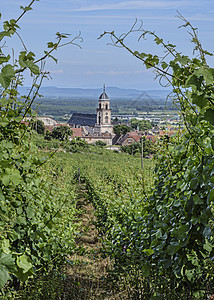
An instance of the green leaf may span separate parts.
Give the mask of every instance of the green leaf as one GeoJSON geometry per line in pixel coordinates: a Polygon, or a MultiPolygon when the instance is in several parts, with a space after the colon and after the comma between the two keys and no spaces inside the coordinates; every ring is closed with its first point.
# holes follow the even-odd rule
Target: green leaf
{"type": "Polygon", "coordinates": [[[0,177],[2,181],[3,184],[7,186],[10,184],[12,184],[16,186],[17,185],[21,182],[22,178],[18,169],[16,169],[6,168],[4,172],[5,173],[2,173],[0,177]]]}
{"type": "Polygon", "coordinates": [[[204,149],[207,154],[212,154],[213,152],[212,146],[212,142],[210,138],[209,137],[205,137],[203,140],[204,149]]]}
{"type": "Polygon", "coordinates": [[[190,188],[194,190],[196,189],[199,184],[199,182],[198,178],[193,178],[190,182],[190,188]]]}
{"type": "Polygon", "coordinates": [[[211,190],[210,191],[208,197],[208,199],[210,203],[214,201],[214,188],[211,190]]]}
{"type": "Polygon", "coordinates": [[[204,202],[205,201],[198,196],[199,195],[194,195],[193,198],[194,203],[197,204],[203,204],[204,202]]]}
{"type": "Polygon", "coordinates": [[[2,191],[0,187],[0,201],[4,201],[5,200],[5,196],[4,196],[2,191]]]}
{"type": "Polygon", "coordinates": [[[195,273],[194,269],[192,270],[185,270],[185,274],[187,277],[187,279],[191,282],[193,282],[195,277],[195,273]]]}
{"type": "Polygon", "coordinates": [[[10,182],[10,175],[6,174],[2,174],[4,175],[1,175],[1,180],[3,184],[3,185],[8,186],[10,182]]]}
{"type": "Polygon", "coordinates": [[[5,285],[10,278],[9,273],[6,267],[0,264],[0,289],[5,285]]]}
{"type": "Polygon", "coordinates": [[[167,68],[168,66],[169,65],[165,62],[162,62],[161,65],[163,70],[167,68]]]}
{"type": "Polygon", "coordinates": [[[172,264],[172,263],[171,259],[162,259],[161,261],[160,259],[160,264],[165,268],[169,268],[172,264]]]}
{"type": "Polygon", "coordinates": [[[213,76],[213,69],[210,68],[210,69],[206,67],[201,67],[195,71],[194,74],[197,76],[203,75],[204,78],[208,85],[209,84],[213,84],[214,79],[213,76]]]}
{"type": "Polygon", "coordinates": [[[183,224],[185,225],[181,225],[173,232],[173,236],[177,237],[176,238],[180,240],[186,237],[190,229],[190,228],[189,224],[183,224]]]}
{"type": "Polygon", "coordinates": [[[33,74],[38,75],[40,72],[39,68],[36,64],[31,61],[26,61],[26,65],[30,70],[33,74]]]}
{"type": "MultiPolygon", "coordinates": [[[[5,127],[9,124],[9,122],[8,118],[4,117],[0,118],[0,126],[5,127]]],[[[0,74],[0,76],[1,76],[1,75],[0,74]]]]}
{"type": "Polygon", "coordinates": [[[48,48],[53,48],[54,47],[54,43],[52,42],[48,42],[47,44],[48,48]]]}
{"type": "Polygon", "coordinates": [[[25,282],[31,275],[32,277],[33,272],[31,268],[29,271],[25,272],[24,271],[22,268],[17,267],[17,272],[16,270],[15,274],[18,278],[20,281],[25,282]]]}
{"type": "Polygon", "coordinates": [[[20,9],[21,9],[25,11],[33,10],[32,9],[32,8],[28,6],[25,7],[21,6],[20,5],[20,9]]]}
{"type": "Polygon", "coordinates": [[[10,244],[9,239],[3,239],[1,246],[1,248],[5,254],[9,254],[10,253],[10,249],[8,248],[10,248],[10,244]]]}
{"type": "Polygon", "coordinates": [[[194,75],[190,75],[186,81],[186,87],[190,87],[192,86],[197,88],[195,89],[199,89],[201,85],[202,81],[202,79],[193,74],[194,75]]]}
{"type": "Polygon", "coordinates": [[[204,290],[200,290],[198,291],[193,293],[194,298],[197,299],[204,299],[204,297],[206,293],[206,291],[204,290]]]}
{"type": "Polygon", "coordinates": [[[14,260],[13,259],[11,255],[12,254],[9,254],[1,253],[0,258],[0,288],[2,288],[7,282],[10,278],[9,272],[13,271],[15,268],[14,260]]]}
{"type": "Polygon", "coordinates": [[[207,109],[204,115],[205,120],[206,120],[212,125],[214,125],[214,109],[208,108],[210,109],[207,109]]]}
{"type": "Polygon", "coordinates": [[[149,257],[151,255],[155,252],[154,251],[153,249],[144,249],[142,252],[146,253],[149,257]]]}
{"type": "Polygon", "coordinates": [[[179,250],[179,247],[180,249],[179,245],[174,245],[170,244],[167,248],[166,252],[168,253],[166,254],[173,255],[179,250]]]}
{"type": "Polygon", "coordinates": [[[10,32],[6,31],[2,31],[1,33],[0,31],[0,41],[6,36],[10,36],[11,35],[10,32]]]}
{"type": "Polygon", "coordinates": [[[204,79],[205,79],[208,84],[213,84],[214,79],[213,76],[214,72],[213,74],[213,69],[210,68],[210,69],[205,68],[203,72],[204,79]]]}
{"type": "Polygon", "coordinates": [[[157,46],[158,45],[162,43],[163,43],[163,39],[161,39],[157,37],[153,40],[156,42],[157,46]]]}
{"type": "Polygon", "coordinates": [[[7,65],[2,69],[2,74],[5,76],[9,76],[7,77],[11,76],[14,76],[15,74],[15,73],[14,69],[12,65],[9,64],[7,65]]]}
{"type": "Polygon", "coordinates": [[[201,108],[205,107],[207,104],[207,100],[205,96],[206,95],[201,94],[203,95],[192,95],[192,97],[193,101],[192,99],[193,104],[195,104],[201,108]]]}
{"type": "Polygon", "coordinates": [[[17,257],[17,264],[19,268],[23,269],[23,273],[25,273],[29,271],[32,267],[33,266],[29,257],[30,256],[28,256],[24,254],[22,255],[17,257]]]}
{"type": "Polygon", "coordinates": [[[3,62],[8,62],[10,59],[10,55],[6,56],[0,56],[0,64],[5,63],[3,62]]]}
{"type": "Polygon", "coordinates": [[[207,239],[205,243],[203,246],[203,247],[206,251],[210,253],[212,250],[214,246],[213,247],[213,243],[210,243],[207,239]]]}
{"type": "Polygon", "coordinates": [[[3,88],[7,88],[10,84],[11,81],[10,78],[2,76],[2,74],[0,74],[0,84],[3,88]]]}
{"type": "Polygon", "coordinates": [[[182,66],[186,65],[189,61],[190,60],[188,56],[186,56],[182,55],[182,56],[179,54],[177,54],[177,61],[179,61],[182,66]]]}
{"type": "Polygon", "coordinates": [[[15,75],[15,72],[12,65],[6,65],[2,70],[0,74],[0,84],[1,84],[3,88],[7,88],[9,86],[12,79],[12,77],[16,76],[15,75]]]}
{"type": "Polygon", "coordinates": [[[141,267],[142,274],[146,277],[150,275],[150,267],[148,263],[146,262],[144,262],[141,267]]]}
{"type": "Polygon", "coordinates": [[[203,234],[207,239],[211,239],[209,238],[213,235],[212,234],[211,230],[209,226],[206,226],[203,232],[203,234]]]}
{"type": "Polygon", "coordinates": [[[29,219],[33,218],[35,214],[34,213],[34,208],[28,205],[28,207],[26,209],[27,216],[29,219]]]}

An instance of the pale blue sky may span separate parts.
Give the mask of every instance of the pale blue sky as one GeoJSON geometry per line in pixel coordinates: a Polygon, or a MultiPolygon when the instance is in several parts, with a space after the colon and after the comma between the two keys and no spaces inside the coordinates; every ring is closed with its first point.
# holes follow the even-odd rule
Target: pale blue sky
{"type": "MultiPolygon", "coordinates": [[[[107,45],[110,40],[106,37],[96,40],[103,31],[114,31],[119,34],[127,31],[131,26],[136,18],[144,20],[144,28],[154,31],[166,40],[176,44],[186,55],[192,53],[188,35],[184,34],[184,29],[177,29],[182,23],[176,16],[176,9],[195,25],[199,30],[199,36],[206,49],[213,51],[214,29],[214,0],[158,0],[154,1],[114,0],[41,0],[33,5],[33,11],[28,12],[20,22],[21,29],[20,33],[28,48],[38,55],[42,55],[42,51],[45,47],[46,42],[54,40],[56,31],[70,33],[74,36],[80,31],[84,40],[81,44],[82,49],[72,46],[60,49],[55,55],[58,59],[58,65],[51,61],[47,63],[47,68],[51,73],[52,81],[45,80],[44,85],[54,85],[60,87],[100,87],[104,83],[108,86],[117,86],[122,88],[155,89],[159,88],[158,82],[153,80],[154,75],[151,70],[146,70],[142,64],[123,50],[107,45]]],[[[26,0],[0,0],[0,11],[2,15],[2,21],[12,18],[16,18],[19,14],[20,5],[25,6],[30,2],[26,0]]],[[[154,51],[153,43],[149,40],[138,43],[137,36],[130,40],[130,46],[140,51],[154,51]]],[[[16,37],[14,42],[8,40],[8,49],[12,44],[16,51],[21,48],[21,44],[18,48],[19,41],[16,37]]],[[[30,82],[26,80],[26,86],[30,82]]],[[[210,59],[211,65],[214,60],[210,59]]]]}

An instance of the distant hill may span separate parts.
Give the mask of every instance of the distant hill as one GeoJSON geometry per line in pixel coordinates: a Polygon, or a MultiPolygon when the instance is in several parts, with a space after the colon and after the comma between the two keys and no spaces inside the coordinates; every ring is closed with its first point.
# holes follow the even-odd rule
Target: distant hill
{"type": "MultiPolygon", "coordinates": [[[[111,87],[111,86],[106,88],[106,91],[112,101],[117,98],[122,98],[136,100],[141,100],[141,98],[153,99],[155,100],[159,99],[160,100],[164,100],[170,92],[169,90],[147,90],[127,89],[123,89],[116,87],[111,87]]],[[[46,87],[41,87],[40,92],[44,97],[65,98],[91,98],[98,99],[100,94],[102,93],[102,88],[95,89],[71,88],[60,88],[53,86],[46,87]]],[[[25,94],[30,90],[26,87],[21,87],[19,91],[22,95],[25,94]]]]}
{"type": "MultiPolygon", "coordinates": [[[[102,88],[96,89],[70,88],[60,88],[53,86],[49,86],[47,87],[41,87],[40,93],[44,97],[36,99],[33,105],[33,109],[37,111],[39,115],[51,115],[57,120],[64,121],[63,117],[76,112],[81,113],[95,113],[97,107],[98,99],[103,90],[102,88]]],[[[123,89],[116,87],[110,87],[112,86],[106,88],[106,92],[110,98],[111,104],[112,114],[116,115],[135,114],[157,110],[174,109],[170,100],[166,101],[167,96],[171,92],[168,90],[147,90],[127,89],[123,89]]],[[[22,96],[28,94],[30,88],[25,87],[21,87],[19,91],[22,96]]]]}

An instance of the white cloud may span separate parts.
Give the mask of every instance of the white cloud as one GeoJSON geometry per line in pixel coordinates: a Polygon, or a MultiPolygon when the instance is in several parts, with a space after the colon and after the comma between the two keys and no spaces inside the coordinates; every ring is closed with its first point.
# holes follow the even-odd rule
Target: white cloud
{"type": "Polygon", "coordinates": [[[61,69],[57,70],[51,70],[47,71],[51,73],[49,74],[62,74],[65,72],[61,69]]]}
{"type": "Polygon", "coordinates": [[[145,72],[145,70],[135,71],[116,71],[113,70],[109,71],[87,71],[86,74],[89,75],[106,75],[110,76],[127,75],[137,75],[145,72]]]}
{"type": "Polygon", "coordinates": [[[161,1],[122,1],[117,3],[105,4],[99,4],[91,5],[72,10],[75,11],[88,11],[109,10],[121,10],[140,9],[155,9],[159,8],[170,9],[174,8],[175,9],[182,6],[192,4],[192,3],[193,2],[184,0],[178,1],[163,1],[159,0],[161,1]]]}

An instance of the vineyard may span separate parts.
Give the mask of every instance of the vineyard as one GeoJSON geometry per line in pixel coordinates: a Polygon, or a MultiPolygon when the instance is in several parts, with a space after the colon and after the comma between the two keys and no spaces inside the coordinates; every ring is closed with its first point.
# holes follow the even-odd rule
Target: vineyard
{"type": "MultiPolygon", "coordinates": [[[[97,290],[93,291],[94,299],[139,299],[189,299],[189,292],[192,293],[192,299],[204,299],[213,292],[213,265],[212,260],[204,255],[210,255],[212,248],[212,237],[207,237],[203,246],[203,261],[197,257],[197,252],[190,251],[190,244],[192,229],[184,218],[189,216],[185,212],[186,207],[180,207],[178,202],[173,202],[171,198],[168,205],[155,202],[154,198],[155,178],[157,181],[157,161],[149,159],[144,159],[144,171],[141,170],[141,158],[121,153],[116,153],[94,146],[81,153],[59,152],[53,155],[51,151],[46,152],[34,150],[34,162],[39,170],[35,177],[35,169],[31,181],[31,193],[23,182],[16,184],[12,195],[21,194],[24,199],[6,201],[7,215],[5,209],[4,220],[4,237],[1,241],[3,254],[2,259],[6,258],[1,279],[2,285],[2,297],[37,299],[45,298],[56,299],[64,297],[69,300],[75,289],[75,297],[79,299],[87,299],[89,295],[87,291],[88,287],[80,281],[78,287],[78,282],[72,283],[66,293],[63,287],[67,281],[71,280],[69,274],[76,264],[81,265],[86,264],[86,269],[91,268],[83,259],[92,257],[88,246],[77,242],[82,235],[84,208],[80,203],[79,195],[82,190],[84,200],[92,206],[93,223],[86,224],[89,229],[95,225],[97,232],[99,261],[109,259],[109,263],[105,270],[105,275],[101,283],[108,286],[108,291],[102,289],[102,297],[96,296],[97,290]],[[182,260],[173,259],[178,255],[182,255],[184,251],[190,263],[190,270],[180,267],[180,273],[175,274],[182,260]],[[184,222],[178,219],[179,209],[182,209],[184,222]],[[170,237],[166,236],[169,231],[174,241],[170,241],[170,237]],[[51,281],[55,282],[55,286],[51,286],[51,281]],[[161,211],[161,220],[158,218],[161,211]],[[176,243],[175,238],[181,241],[176,243]]],[[[29,178],[29,162],[25,161],[23,166],[28,166],[25,177],[29,178]]],[[[208,222],[201,212],[202,222],[208,222]]],[[[161,146],[170,148],[171,144],[161,146]]],[[[8,189],[10,188],[13,182],[9,182],[8,189]]],[[[29,160],[33,159],[28,155],[29,160]]]]}
{"type": "Polygon", "coordinates": [[[214,55],[203,48],[198,38],[197,30],[183,16],[179,16],[191,37],[196,56],[191,58],[176,50],[176,46],[165,42],[154,33],[143,29],[142,23],[136,29],[137,21],[127,34],[118,35],[113,31],[103,33],[110,36],[112,45],[123,47],[148,68],[153,68],[161,83],[164,79],[172,89],[171,97],[183,120],[184,130],[178,132],[175,137],[166,136],[155,144],[155,159],[144,160],[144,169],[141,171],[141,158],[123,153],[115,153],[98,146],[88,145],[81,140],[69,141],[45,141],[38,138],[25,120],[26,116],[36,117],[31,105],[39,94],[39,89],[44,78],[48,77],[48,73],[44,69],[46,59],[55,59],[52,54],[60,47],[71,44],[77,46],[82,39],[80,35],[70,39],[70,35],[57,33],[55,42],[47,42],[47,48],[40,57],[27,50],[22,39],[17,35],[24,48],[18,55],[4,53],[6,40],[12,38],[19,28],[19,21],[31,7],[36,0],[32,0],[28,6],[21,8],[22,12],[18,18],[5,21],[0,36],[0,141],[0,299],[7,299],[176,299],[214,299],[214,99],[214,69],[208,66],[207,57],[214,55]],[[126,43],[128,37],[137,31],[140,35],[139,40],[148,36],[153,37],[155,45],[163,47],[163,56],[159,56],[132,50],[126,43]],[[20,95],[17,88],[24,83],[24,77],[26,73],[31,75],[32,85],[27,95],[20,95]]]}

